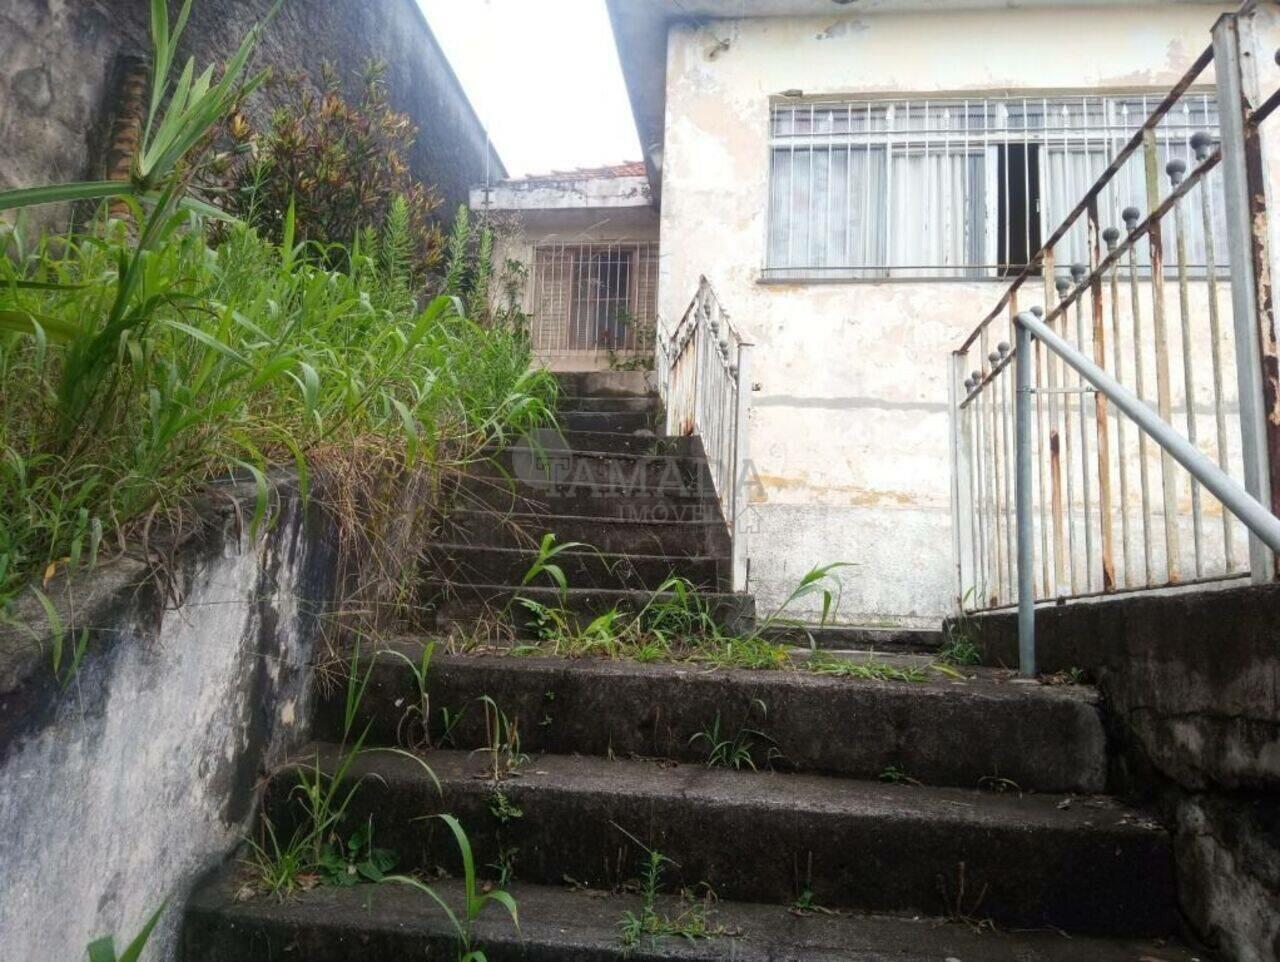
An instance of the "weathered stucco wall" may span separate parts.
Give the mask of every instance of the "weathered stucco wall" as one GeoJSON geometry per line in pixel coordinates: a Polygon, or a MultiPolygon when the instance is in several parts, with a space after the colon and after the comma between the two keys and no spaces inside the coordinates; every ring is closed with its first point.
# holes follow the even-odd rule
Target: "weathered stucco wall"
{"type": "Polygon", "coordinates": [[[1164,93],[1210,41],[1209,28],[1226,5],[1181,5],[1146,8],[1126,4],[1113,9],[1007,10],[941,14],[866,14],[814,19],[752,19],[674,26],[669,37],[667,126],[664,148],[660,313],[678,319],[705,273],[733,318],[756,337],[750,452],[763,487],[749,521],[752,584],[765,611],[781,600],[812,565],[843,559],[859,563],[846,573],[842,620],[925,623],[947,611],[952,594],[946,369],[948,354],[998,300],[998,282],[807,284],[761,284],[768,191],[768,124],[771,98],[794,88],[816,96],[1147,88],[1164,93]]]}
{"type": "MultiPolygon", "coordinates": [[[[1177,592],[1044,607],[1037,614],[1037,664],[1047,673],[1077,667],[1090,671],[1104,696],[1116,763],[1111,780],[1116,791],[1157,795],[1176,839],[1182,910],[1198,932],[1235,962],[1270,962],[1280,955],[1280,586],[1177,592]]],[[[1012,612],[977,617],[967,627],[990,663],[1016,664],[1017,624],[1012,612]]]]}
{"type": "MultiPolygon", "coordinates": [[[[115,63],[120,55],[148,54],[149,0],[0,0],[0,188],[102,177],[115,63]]],[[[265,34],[255,62],[289,72],[304,70],[318,78],[322,63],[334,63],[342,76],[354,80],[367,58],[386,61],[392,104],[422,128],[411,161],[418,177],[437,186],[450,208],[467,202],[470,186],[504,176],[501,165],[414,0],[287,0],[265,34]]],[[[271,0],[196,0],[180,57],[194,55],[200,65],[222,61],[239,43],[245,32],[272,6],[271,0]]]]}
{"type": "MultiPolygon", "coordinates": [[[[250,829],[259,779],[305,736],[308,671],[322,616],[334,594],[335,554],[329,530],[316,510],[305,518],[294,503],[286,503],[278,524],[256,540],[242,535],[240,525],[254,509],[250,490],[237,512],[228,506],[211,515],[206,534],[180,552],[171,592],[162,595],[146,578],[146,564],[121,560],[49,592],[60,601],[70,640],[92,627],[83,666],[64,689],[53,680],[47,638],[38,646],[24,630],[7,626],[0,635],[0,923],[6,958],[37,961],[82,959],[89,940],[113,932],[121,949],[166,898],[169,903],[147,958],[175,959],[182,904],[198,876],[224,861],[250,829]]],[[[46,624],[38,606],[28,603],[18,617],[38,629],[46,624]]]]}

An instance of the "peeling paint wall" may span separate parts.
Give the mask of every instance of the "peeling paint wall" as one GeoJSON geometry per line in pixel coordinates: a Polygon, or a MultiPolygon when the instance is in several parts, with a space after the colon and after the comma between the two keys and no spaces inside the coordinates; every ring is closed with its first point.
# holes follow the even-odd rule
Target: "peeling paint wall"
{"type": "MultiPolygon", "coordinates": [[[[235,511],[224,513],[219,526],[177,567],[173,594],[163,597],[142,582],[146,566],[124,560],[78,581],[75,623],[94,626],[87,655],[77,676],[62,690],[54,683],[47,654],[24,633],[7,628],[0,636],[0,923],[6,959],[79,960],[92,938],[114,933],[121,949],[167,898],[169,904],[146,957],[175,960],[183,901],[201,874],[224,862],[250,829],[260,779],[306,736],[308,671],[323,609],[333,592],[335,556],[324,523],[287,506],[278,525],[257,540],[241,536],[235,511]]],[[[43,625],[43,618],[28,610],[29,624],[43,625]]],[[[252,514],[252,501],[241,507],[242,518],[252,514]]]]}
{"type": "Polygon", "coordinates": [[[757,339],[750,449],[763,486],[748,520],[751,582],[764,611],[781,601],[810,566],[842,559],[858,563],[844,573],[843,621],[927,624],[948,610],[952,593],[946,369],[948,354],[996,302],[1002,289],[997,282],[806,284],[761,284],[768,191],[768,126],[771,97],[793,89],[820,96],[1146,88],[1164,93],[1210,42],[1209,28],[1227,5],[1125,6],[1112,9],[1019,10],[735,20],[673,26],[669,39],[662,219],[663,268],[659,313],[668,320],[681,316],[704,273],[710,278],[727,312],[757,339]]]}

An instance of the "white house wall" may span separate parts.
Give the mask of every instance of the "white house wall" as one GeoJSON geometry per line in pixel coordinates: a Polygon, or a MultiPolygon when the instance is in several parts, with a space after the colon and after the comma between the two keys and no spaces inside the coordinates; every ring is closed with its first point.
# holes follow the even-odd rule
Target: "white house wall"
{"type": "Polygon", "coordinates": [[[845,571],[841,620],[908,624],[934,621],[949,608],[954,593],[950,531],[947,389],[947,355],[997,301],[1002,287],[994,282],[762,284],[768,189],[770,99],[790,89],[818,96],[1109,89],[1166,92],[1210,41],[1210,26],[1228,6],[1202,5],[1146,8],[1022,10],[720,21],[673,27],[669,39],[661,235],[663,248],[660,313],[678,319],[705,273],[727,311],[757,338],[750,444],[758,486],[749,522],[751,582],[764,611],[782,600],[809,567],[838,560],[858,565],[845,571]]]}

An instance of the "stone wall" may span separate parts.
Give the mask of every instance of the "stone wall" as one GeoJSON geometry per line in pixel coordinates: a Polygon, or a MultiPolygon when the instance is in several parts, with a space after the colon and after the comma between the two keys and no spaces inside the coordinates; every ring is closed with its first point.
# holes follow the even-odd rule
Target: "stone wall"
{"type": "MultiPolygon", "coordinates": [[[[1042,672],[1080,667],[1093,674],[1105,699],[1116,761],[1111,778],[1116,791],[1154,796],[1174,830],[1179,862],[1181,904],[1194,929],[1234,961],[1251,962],[1280,958],[1280,585],[1147,595],[1046,607],[1037,612],[1037,663],[1042,672]]],[[[1018,657],[1015,616],[1004,613],[974,618],[972,628],[988,663],[1015,665],[1018,657]]]]}
{"type": "MultiPolygon", "coordinates": [[[[148,54],[149,0],[0,0],[0,189],[102,177],[114,90],[112,80],[121,56],[148,54]]],[[[302,69],[318,76],[322,63],[332,62],[344,77],[354,79],[368,57],[386,61],[393,106],[411,116],[421,130],[411,161],[415,174],[440,190],[448,210],[467,202],[470,186],[504,176],[502,165],[414,0],[287,0],[266,32],[256,62],[290,72],[302,69]]],[[[219,63],[237,47],[246,30],[271,7],[271,0],[196,0],[180,57],[195,56],[198,64],[219,63]]]]}
{"type": "MultiPolygon", "coordinates": [[[[79,960],[91,938],[114,933],[121,949],[166,899],[168,905],[147,958],[175,959],[183,901],[196,879],[225,860],[250,830],[261,779],[306,737],[309,668],[324,614],[335,596],[336,548],[331,526],[319,510],[301,511],[295,498],[285,496],[278,521],[259,537],[249,538],[241,528],[253,514],[252,485],[205,512],[203,530],[177,547],[169,581],[159,589],[143,561],[117,560],[68,585],[56,581],[45,589],[59,604],[68,649],[83,627],[92,629],[80,671],[60,686],[51,669],[49,633],[6,624],[0,631],[0,923],[6,959],[79,960]]],[[[42,630],[48,621],[32,597],[16,612],[16,622],[42,630]]]]}

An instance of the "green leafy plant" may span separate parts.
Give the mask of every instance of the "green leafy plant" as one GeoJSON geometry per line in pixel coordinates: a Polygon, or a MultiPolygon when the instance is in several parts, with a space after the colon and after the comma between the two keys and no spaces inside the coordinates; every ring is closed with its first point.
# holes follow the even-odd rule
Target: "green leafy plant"
{"type": "Polygon", "coordinates": [[[758,729],[750,727],[752,714],[758,710],[762,721],[767,717],[767,708],[764,702],[758,698],[751,701],[745,722],[731,738],[727,731],[722,733],[721,713],[717,711],[712,724],[689,738],[690,746],[701,744],[707,754],[706,767],[725,767],[737,770],[747,767],[753,770],[758,769],[755,754],[763,744],[766,754],[761,763],[767,765],[782,756],[773,740],[758,729]]]}
{"type": "MultiPolygon", "coordinates": [[[[397,739],[404,747],[419,751],[431,747],[429,676],[436,645],[434,641],[425,643],[417,661],[397,649],[387,649],[386,653],[404,662],[408,667],[414,679],[417,698],[416,703],[407,705],[401,718],[397,724],[397,739]]],[[[446,724],[445,738],[451,733],[452,725],[448,725],[447,708],[444,717],[446,724]]]]}
{"type": "Polygon", "coordinates": [[[331,65],[322,65],[319,89],[305,73],[277,74],[271,82],[278,107],[264,132],[256,132],[242,114],[235,114],[225,130],[232,143],[253,144],[254,150],[228,153],[225,169],[218,172],[229,210],[280,242],[290,229],[295,240],[324,250],[330,264],[338,267],[347,256],[345,249],[355,243],[389,285],[375,290],[390,304],[405,305],[426,288],[428,276],[441,262],[442,240],[434,218],[441,202],[438,194],[413,176],[409,160],[419,132],[408,116],[391,108],[384,62],[369,60],[361,72],[358,98],[349,100],[341,77],[331,65]]]}
{"type": "Polygon", "coordinates": [[[359,645],[355,645],[347,667],[342,741],[338,754],[327,765],[317,753],[309,762],[290,768],[297,781],[287,796],[299,815],[294,831],[282,842],[272,821],[263,813],[259,839],[248,839],[249,855],[245,860],[260,891],[280,898],[322,884],[345,885],[378,881],[395,863],[394,853],[373,846],[373,825],[370,818],[349,834],[344,827],[349,809],[364,780],[351,776],[354,764],[361,755],[377,753],[395,754],[416,762],[440,791],[439,780],[424,760],[399,748],[363,748],[372,720],[354,736],[356,720],[374,668],[372,659],[362,667],[359,645]]]}
{"type": "Polygon", "coordinates": [[[876,660],[873,653],[860,660],[844,657],[839,657],[819,652],[811,655],[806,663],[806,669],[816,674],[867,680],[919,683],[928,680],[928,672],[925,668],[917,666],[898,667],[876,660]]]}
{"type": "Polygon", "coordinates": [[[483,893],[479,889],[472,850],[467,834],[456,818],[447,814],[428,816],[442,820],[449,828],[457,845],[462,863],[465,901],[462,912],[456,912],[432,886],[416,878],[400,875],[387,876],[385,882],[409,886],[428,896],[444,911],[456,935],[458,946],[458,962],[487,962],[487,957],[482,949],[477,945],[474,932],[476,923],[483,911],[492,903],[504,908],[515,926],[519,928],[518,907],[515,899],[501,887],[483,893]]]}
{"type": "Polygon", "coordinates": [[[615,824],[617,828],[641,849],[644,855],[638,887],[641,900],[640,912],[625,910],[618,924],[620,941],[627,951],[637,948],[646,938],[654,947],[662,937],[679,937],[690,941],[713,938],[722,933],[723,929],[712,924],[708,916],[715,897],[708,887],[705,900],[698,902],[682,892],[682,900],[687,907],[677,916],[660,914],[657,904],[665,867],[678,865],[673,860],[655,849],[646,846],[628,832],[615,824]]]}
{"type": "Polygon", "coordinates": [[[903,769],[899,766],[891,765],[883,769],[879,776],[879,781],[891,784],[904,784],[917,786],[921,784],[918,780],[912,777],[903,769]]]}
{"type": "Polygon", "coordinates": [[[87,950],[89,962],[138,962],[168,902],[166,902],[148,919],[141,930],[129,944],[122,953],[117,954],[113,937],[107,936],[95,940],[88,945],[87,950]]]}
{"type": "Polygon", "coordinates": [[[581,542],[558,543],[554,533],[545,533],[541,539],[536,557],[524,574],[520,583],[521,587],[527,586],[544,574],[553,581],[559,594],[562,604],[567,595],[569,586],[564,570],[554,559],[564,551],[585,547],[581,542]]]}
{"type": "Polygon", "coordinates": [[[490,696],[486,695],[479,699],[484,709],[486,730],[485,747],[474,750],[487,753],[489,757],[489,770],[495,784],[514,774],[529,758],[521,750],[518,721],[508,717],[490,696]]]}
{"type": "Polygon", "coordinates": [[[395,864],[397,859],[395,853],[387,849],[373,847],[372,817],[347,838],[336,837],[321,853],[318,864],[324,879],[327,883],[343,887],[355,885],[360,882],[380,882],[395,864]]]}
{"type": "Polygon", "coordinates": [[[490,798],[489,806],[492,814],[503,825],[523,817],[523,809],[511,802],[507,795],[501,791],[494,791],[490,798]]]}

